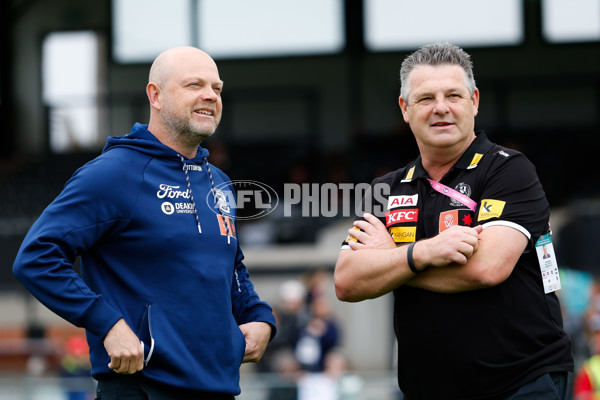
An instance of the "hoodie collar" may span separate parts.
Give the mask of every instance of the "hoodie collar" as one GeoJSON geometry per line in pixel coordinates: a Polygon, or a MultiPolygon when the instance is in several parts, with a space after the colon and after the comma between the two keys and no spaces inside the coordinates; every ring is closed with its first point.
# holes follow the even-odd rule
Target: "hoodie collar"
{"type": "MultiPolygon", "coordinates": [[[[149,131],[147,124],[135,123],[129,134],[122,136],[110,136],[103,150],[103,153],[119,147],[124,147],[131,148],[154,157],[169,158],[173,157],[178,158],[178,152],[163,144],[149,131]]],[[[208,157],[209,153],[207,149],[199,146],[196,156],[190,161],[200,164],[204,163],[204,159],[208,157]]]]}

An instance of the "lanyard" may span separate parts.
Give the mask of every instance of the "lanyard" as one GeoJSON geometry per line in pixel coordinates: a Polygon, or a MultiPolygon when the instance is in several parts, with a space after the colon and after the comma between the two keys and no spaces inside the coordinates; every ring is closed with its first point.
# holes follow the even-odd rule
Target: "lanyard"
{"type": "Polygon", "coordinates": [[[477,203],[473,200],[467,196],[445,185],[427,178],[427,179],[433,188],[435,190],[442,194],[452,198],[453,199],[458,201],[466,206],[474,212],[475,212],[477,207],[477,203]]]}

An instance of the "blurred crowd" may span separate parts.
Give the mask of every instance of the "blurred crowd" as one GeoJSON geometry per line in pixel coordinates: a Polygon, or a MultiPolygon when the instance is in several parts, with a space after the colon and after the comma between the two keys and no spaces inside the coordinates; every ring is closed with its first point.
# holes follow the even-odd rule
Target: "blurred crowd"
{"type": "Polygon", "coordinates": [[[274,310],[278,326],[278,332],[258,366],[259,371],[274,374],[278,377],[277,384],[270,389],[269,400],[356,400],[361,399],[362,380],[356,375],[351,373],[348,359],[341,348],[341,328],[333,314],[330,295],[332,282],[331,273],[323,271],[317,271],[305,277],[285,281],[279,288],[279,302],[275,303],[274,310]]]}
{"type": "Polygon", "coordinates": [[[573,353],[575,364],[575,373],[573,381],[573,400],[600,400],[600,277],[590,273],[562,268],[561,273],[562,289],[560,293],[565,329],[572,339],[573,353]]]}
{"type": "MultiPolygon", "coordinates": [[[[333,314],[327,286],[332,284],[330,273],[316,272],[308,277],[286,281],[279,288],[279,302],[275,303],[278,333],[263,360],[259,363],[260,371],[278,374],[280,385],[273,387],[269,400],[349,400],[362,399],[363,382],[353,371],[341,347],[342,332],[333,314]]],[[[575,363],[575,372],[571,381],[572,389],[572,400],[600,400],[600,277],[590,272],[561,268],[562,289],[558,292],[561,300],[565,331],[571,336],[575,363]]]]}
{"type": "MultiPolygon", "coordinates": [[[[270,382],[266,400],[363,400],[365,382],[355,371],[360,370],[360,366],[352,366],[343,347],[341,322],[333,312],[332,275],[330,271],[317,270],[284,281],[278,288],[278,299],[272,303],[278,326],[277,335],[270,344],[262,360],[254,366],[257,372],[275,377],[270,382]]],[[[572,381],[572,400],[600,400],[600,276],[589,272],[560,268],[562,289],[558,291],[563,309],[564,327],[572,340],[575,370],[572,381]]],[[[75,335],[66,339],[60,355],[60,371],[65,383],[65,390],[69,400],[88,400],[94,397],[79,386],[69,385],[69,378],[81,378],[90,374],[87,345],[83,336],[75,335]]],[[[39,363],[39,357],[31,357],[27,366],[30,375],[42,375],[50,366],[39,363]]]]}

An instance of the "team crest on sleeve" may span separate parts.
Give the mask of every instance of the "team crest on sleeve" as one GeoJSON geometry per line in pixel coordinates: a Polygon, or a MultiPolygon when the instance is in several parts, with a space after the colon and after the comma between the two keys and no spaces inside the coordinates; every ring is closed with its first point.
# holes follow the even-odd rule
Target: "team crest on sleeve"
{"type": "Polygon", "coordinates": [[[416,207],[418,200],[418,194],[413,195],[409,195],[393,196],[388,197],[388,209],[391,209],[399,207],[416,207]]]}

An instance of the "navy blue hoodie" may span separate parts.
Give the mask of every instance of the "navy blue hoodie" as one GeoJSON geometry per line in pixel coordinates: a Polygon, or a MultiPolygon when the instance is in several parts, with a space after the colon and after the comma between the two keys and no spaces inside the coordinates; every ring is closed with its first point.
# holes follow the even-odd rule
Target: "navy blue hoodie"
{"type": "Polygon", "coordinates": [[[249,278],[235,232],[235,207],[228,207],[226,201],[216,205],[210,189],[226,186],[230,179],[215,167],[206,165],[207,150],[199,148],[196,158],[187,160],[157,140],[147,129],[147,125],[135,124],[128,136],[110,137],[102,154],[79,169],[67,183],[63,191],[47,208],[29,231],[17,255],[13,269],[16,276],[43,304],[68,321],[86,329],[94,377],[112,373],[107,366],[110,360],[103,344],[104,335],[122,317],[144,343],[147,358],[154,342],[152,354],[142,374],[151,379],[180,388],[234,394],[239,394],[239,369],[245,350],[245,340],[238,325],[254,321],[268,322],[276,330],[271,307],[259,299],[249,278]],[[71,268],[77,256],[81,256],[81,277],[71,268]]]}

